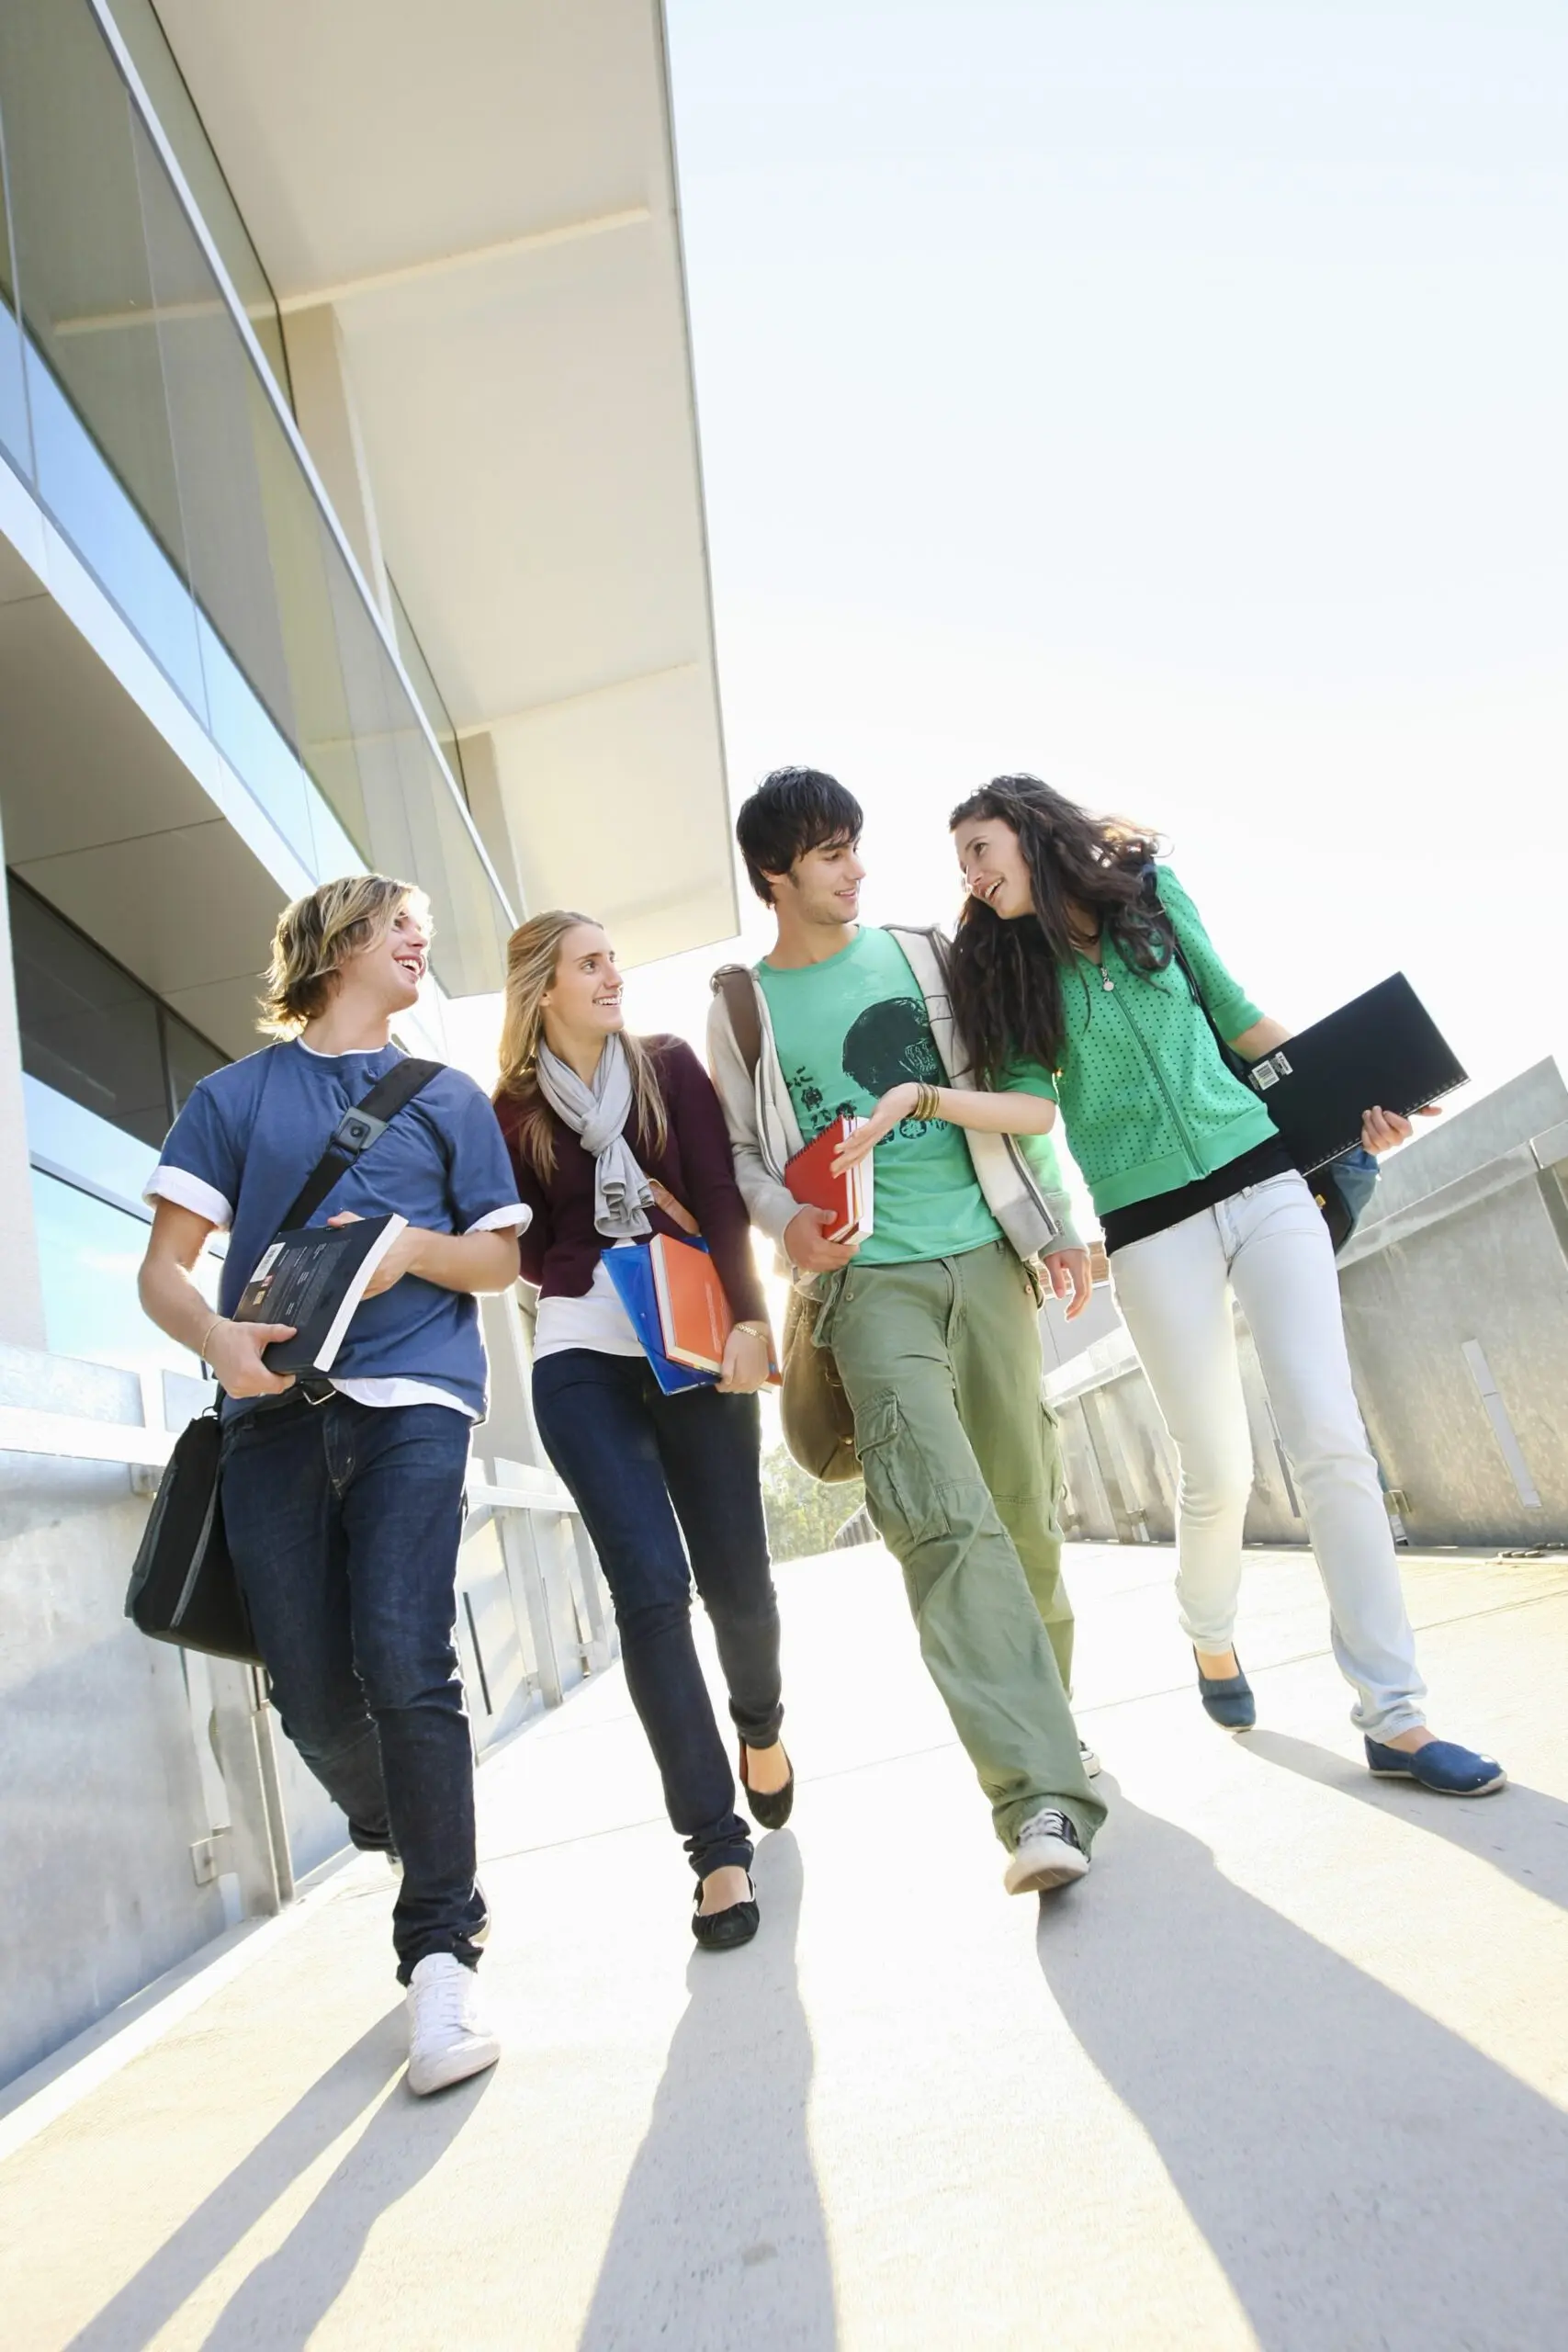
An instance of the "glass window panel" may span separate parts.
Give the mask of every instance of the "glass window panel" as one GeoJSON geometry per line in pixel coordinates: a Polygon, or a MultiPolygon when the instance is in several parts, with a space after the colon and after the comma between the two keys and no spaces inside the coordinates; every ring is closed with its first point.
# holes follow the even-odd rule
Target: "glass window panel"
{"type": "Polygon", "coordinates": [[[112,14],[154,113],[285,399],[291,399],[281,326],[272,287],[254,245],[182,73],[151,0],[112,0],[112,14]]]}
{"type": "Polygon", "coordinates": [[[317,870],[324,878],[367,864],[368,828],[329,581],[328,557],[338,553],[295,456],[279,431],[276,441],[258,444],[265,516],[300,756],[330,809],[334,822],[355,846],[353,861],[346,867],[318,845],[317,870]]]}
{"type": "Polygon", "coordinates": [[[23,1069],[155,1148],[168,1129],[169,1114],[156,1001],[138,982],[13,878],[9,899],[23,1069]]]}
{"type": "Polygon", "coordinates": [[[205,722],[206,713],[194,607],[186,581],[168,560],[80,418],[31,345],[27,355],[39,486],[54,518],[189,706],[205,722]]]}
{"type": "Polygon", "coordinates": [[[133,135],[163,380],[165,386],[190,581],[200,606],[285,732],[293,732],[293,714],[262,500],[255,441],[257,424],[274,416],[213,272],[144,129],[137,123],[133,135]]]}
{"type": "Polygon", "coordinates": [[[315,846],[315,874],[321,883],[367,870],[367,860],[339,822],[325,797],[317,789],[311,795],[311,822],[315,846]]]}
{"type": "Polygon", "coordinates": [[[508,917],[457,807],[446,785],[438,779],[434,799],[448,891],[451,934],[445,952],[438,937],[432,961],[448,994],[454,997],[487,993],[502,986],[509,932],[508,917]]]}
{"type": "MultiPolygon", "coordinates": [[[[197,1368],[189,1352],[164,1335],[141,1310],[137,1292],[137,1277],[151,1227],[144,1221],[36,1169],[32,1187],[48,1344],[51,1352],[144,1371],[166,1368],[192,1374],[197,1368]]],[[[192,1275],[208,1300],[215,1302],[219,1263],[204,1251],[192,1275]]]]}
{"type": "Polygon", "coordinates": [[[375,869],[415,882],[428,893],[436,927],[431,964],[451,996],[496,988],[502,967],[505,921],[453,793],[430,748],[412,703],[338,549],[331,546],[326,553],[342,669],[367,819],[368,856],[375,869]]]}
{"type": "Polygon", "coordinates": [[[31,477],[32,462],[24,380],[21,335],[15,290],[7,206],[6,198],[4,124],[0,119],[0,444],[24,475],[31,477]]]}
{"type": "Polygon", "coordinates": [[[399,653],[457,784],[467,801],[468,793],[456,727],[394,582],[388,576],[399,653]]]}
{"type": "Polygon", "coordinates": [[[227,648],[203,615],[198,614],[198,627],[212,733],[248,790],[267,813],[303,863],[314,871],[310,784],[293,749],[279,731],[227,648]]]}
{"type": "Polygon", "coordinates": [[[141,1202],[146,1184],[161,1156],[160,1149],[139,1140],[31,1075],[24,1074],[22,1083],[28,1148],[35,1165],[117,1200],[119,1205],[134,1208],[141,1202]]]}
{"type": "MultiPolygon", "coordinates": [[[[354,760],[363,816],[363,831],[353,828],[373,869],[432,887],[426,876],[412,872],[413,848],[405,808],[399,736],[417,728],[410,700],[399,682],[378,632],[340,548],[323,527],[323,560],[344,697],[345,737],[341,752],[354,760]]],[[[338,806],[330,770],[317,773],[329,799],[338,806]]]]}
{"type": "Polygon", "coordinates": [[[199,1080],[225,1065],[227,1057],[205,1038],[176,1015],[163,1008],[162,1012],[171,1119],[177,1114],[199,1080]]]}
{"type": "Polygon", "coordinates": [[[31,394],[37,484],[47,504],[193,707],[203,711],[201,681],[134,157],[130,97],[90,11],[77,0],[6,0],[0,11],[0,85],[6,92],[8,183],[31,394]],[[99,451],[148,528],[136,533],[123,496],[109,496],[99,451]]]}

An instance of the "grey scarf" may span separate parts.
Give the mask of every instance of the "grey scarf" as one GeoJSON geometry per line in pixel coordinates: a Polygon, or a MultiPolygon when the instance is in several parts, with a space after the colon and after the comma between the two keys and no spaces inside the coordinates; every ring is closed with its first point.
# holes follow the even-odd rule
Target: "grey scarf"
{"type": "Polygon", "coordinates": [[[591,1087],[544,1043],[540,1043],[537,1064],[538,1083],[546,1101],[595,1159],[595,1227],[607,1240],[621,1241],[647,1235],[652,1230],[644,1209],[653,1197],[648,1180],[623,1135],[634,1102],[631,1066],[619,1035],[607,1035],[591,1087]]]}

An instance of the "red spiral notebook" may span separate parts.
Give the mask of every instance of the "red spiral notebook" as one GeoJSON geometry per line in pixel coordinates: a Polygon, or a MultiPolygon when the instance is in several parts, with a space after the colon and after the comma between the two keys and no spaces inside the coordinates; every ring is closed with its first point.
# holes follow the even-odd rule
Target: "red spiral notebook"
{"type": "Polygon", "coordinates": [[[873,1159],[870,1156],[838,1176],[833,1175],[830,1163],[842,1142],[864,1122],[845,1112],[785,1164],[784,1179],[789,1190],[801,1204],[828,1210],[835,1224],[825,1231],[825,1238],[833,1241],[869,1237],[874,1229],[874,1186],[873,1159]]]}

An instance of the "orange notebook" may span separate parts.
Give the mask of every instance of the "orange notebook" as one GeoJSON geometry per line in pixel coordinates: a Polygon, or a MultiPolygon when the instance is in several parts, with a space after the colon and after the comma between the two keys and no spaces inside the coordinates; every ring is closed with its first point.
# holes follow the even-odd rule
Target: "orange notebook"
{"type": "Polygon", "coordinates": [[[713,1261],[705,1248],[667,1236],[655,1235],[649,1247],[665,1354],[673,1362],[691,1369],[716,1374],[722,1370],[724,1348],[734,1322],[713,1261]]]}
{"type": "Polygon", "coordinates": [[[873,1159],[869,1157],[838,1177],[831,1173],[831,1161],[841,1143],[864,1122],[845,1112],[785,1164],[784,1178],[789,1190],[800,1203],[828,1210],[835,1221],[824,1238],[838,1242],[857,1235],[866,1238],[873,1230],[873,1159]]]}

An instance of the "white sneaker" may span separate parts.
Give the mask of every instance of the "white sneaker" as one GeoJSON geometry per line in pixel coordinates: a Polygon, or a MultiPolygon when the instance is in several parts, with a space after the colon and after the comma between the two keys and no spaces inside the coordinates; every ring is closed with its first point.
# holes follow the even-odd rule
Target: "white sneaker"
{"type": "Polygon", "coordinates": [[[1098,1776],[1101,1770],[1101,1760],[1096,1752],[1080,1737],[1077,1744],[1081,1766],[1086,1777],[1091,1779],[1098,1776]]]}
{"type": "Polygon", "coordinates": [[[489,2068],[500,2059],[500,2044],[479,2010],[476,1973],[449,1953],[430,1954],[414,1968],[405,1996],[410,2023],[409,2090],[422,2097],[489,2068]]]}
{"type": "Polygon", "coordinates": [[[1046,1808],[1025,1823],[1020,1830],[1017,1848],[1004,1873],[1004,1885],[1010,1894],[1044,1892],[1083,1877],[1090,1864],[1072,1821],[1058,1808],[1046,1808]]]}

